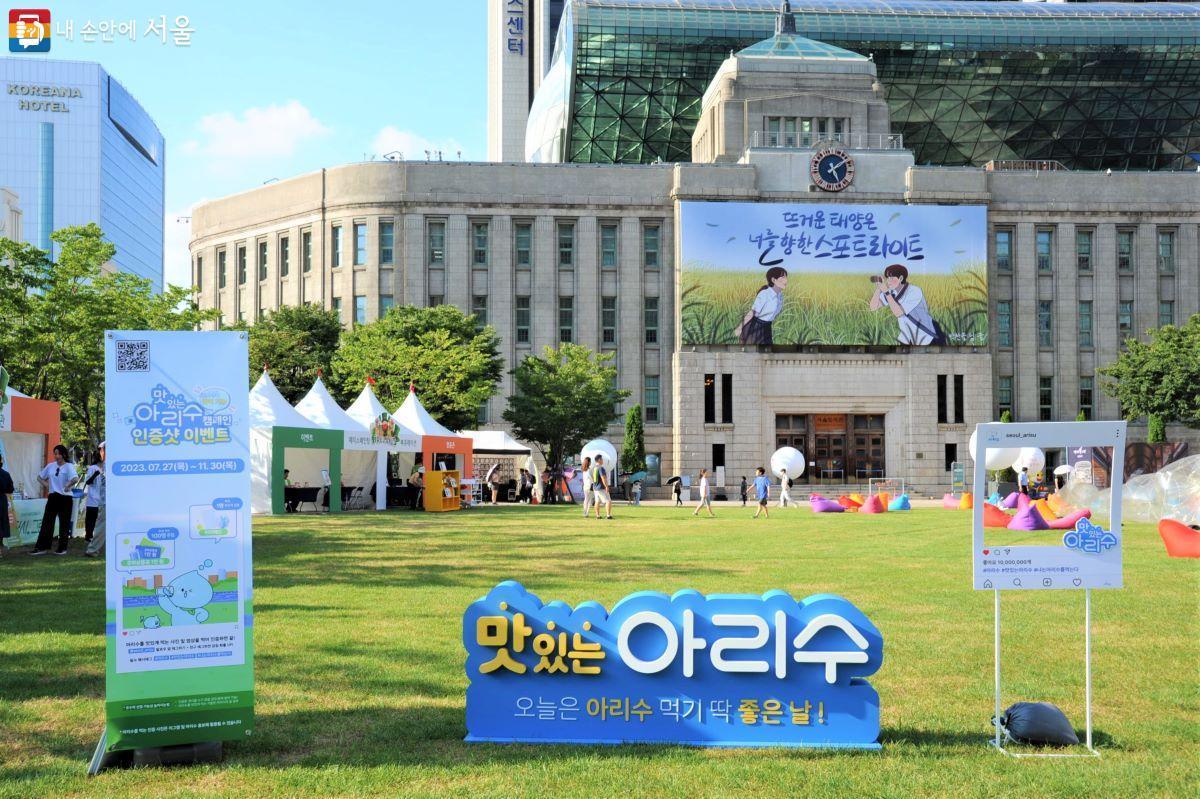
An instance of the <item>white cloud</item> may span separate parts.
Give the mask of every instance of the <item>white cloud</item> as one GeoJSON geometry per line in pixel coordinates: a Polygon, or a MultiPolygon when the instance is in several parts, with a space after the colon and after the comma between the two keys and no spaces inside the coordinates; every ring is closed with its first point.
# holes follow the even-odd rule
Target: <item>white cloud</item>
{"type": "Polygon", "coordinates": [[[248,108],[239,115],[227,111],[203,116],[199,123],[200,139],[184,141],[179,150],[185,155],[214,159],[217,167],[255,160],[291,157],[302,144],[330,133],[330,129],[313,116],[306,106],[295,99],[282,104],[248,108]]]}
{"type": "Polygon", "coordinates": [[[393,126],[386,126],[376,135],[371,144],[372,151],[377,158],[382,158],[385,154],[396,151],[403,153],[403,159],[413,161],[426,160],[426,150],[430,151],[432,158],[436,158],[435,152],[441,151],[443,160],[458,160],[458,152],[462,150],[462,145],[452,138],[438,141],[428,139],[416,133],[399,129],[393,126]]]}

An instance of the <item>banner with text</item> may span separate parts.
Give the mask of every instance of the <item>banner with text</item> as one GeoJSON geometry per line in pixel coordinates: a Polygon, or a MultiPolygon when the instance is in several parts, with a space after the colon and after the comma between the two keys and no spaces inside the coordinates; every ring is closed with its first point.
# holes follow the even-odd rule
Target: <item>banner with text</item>
{"type": "Polygon", "coordinates": [[[253,670],[247,342],[245,333],[109,331],[106,335],[107,536],[106,627],[106,726],[104,746],[107,751],[208,741],[241,739],[253,733],[253,670]]]}

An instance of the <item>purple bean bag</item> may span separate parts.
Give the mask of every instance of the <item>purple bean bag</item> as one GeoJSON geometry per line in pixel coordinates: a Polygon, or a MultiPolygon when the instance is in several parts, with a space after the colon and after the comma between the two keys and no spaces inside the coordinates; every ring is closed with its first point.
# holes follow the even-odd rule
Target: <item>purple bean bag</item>
{"type": "Polygon", "coordinates": [[[1018,510],[1023,510],[1031,506],[1031,500],[1027,494],[1017,494],[1017,504],[1016,506],[1018,510]]]}
{"type": "Polygon", "coordinates": [[[1078,521],[1084,518],[1090,518],[1091,514],[1091,509],[1083,509],[1071,513],[1063,517],[1050,520],[1046,520],[1047,527],[1051,529],[1073,529],[1078,521]]]}
{"type": "Polygon", "coordinates": [[[960,505],[960,499],[955,497],[952,493],[946,493],[943,497],[943,508],[958,510],[960,505]]]}
{"type": "Polygon", "coordinates": [[[911,509],[909,498],[907,494],[902,494],[889,501],[888,506],[888,511],[906,511],[911,509]]]}
{"type": "Polygon", "coordinates": [[[829,499],[817,494],[810,495],[810,504],[813,512],[818,513],[842,513],[845,509],[837,501],[829,499]]]}
{"type": "Polygon", "coordinates": [[[1049,526],[1038,510],[1032,506],[1026,503],[1025,507],[1021,508],[1012,519],[1008,525],[1008,529],[1015,530],[1024,530],[1028,531],[1049,529],[1049,526]]]}
{"type": "Polygon", "coordinates": [[[1019,492],[1012,492],[1001,501],[1000,506],[1005,509],[1012,509],[1017,507],[1018,502],[1019,492]]]}

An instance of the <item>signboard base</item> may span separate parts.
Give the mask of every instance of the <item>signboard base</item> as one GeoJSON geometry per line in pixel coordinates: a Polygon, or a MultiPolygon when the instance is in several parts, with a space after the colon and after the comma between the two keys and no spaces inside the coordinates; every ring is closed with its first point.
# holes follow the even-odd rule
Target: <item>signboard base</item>
{"type": "Polygon", "coordinates": [[[217,741],[106,752],[106,743],[107,733],[103,733],[89,764],[88,775],[94,776],[107,769],[153,766],[194,765],[220,762],[223,758],[223,742],[217,741]]]}

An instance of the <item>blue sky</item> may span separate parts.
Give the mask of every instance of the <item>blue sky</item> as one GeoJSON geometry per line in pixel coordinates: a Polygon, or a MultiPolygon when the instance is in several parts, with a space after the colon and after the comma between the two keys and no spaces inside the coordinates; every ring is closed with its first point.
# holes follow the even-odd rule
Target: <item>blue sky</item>
{"type": "Polygon", "coordinates": [[[423,159],[425,148],[442,149],[443,157],[482,160],[486,155],[486,0],[448,0],[339,3],[265,0],[195,0],[100,2],[49,2],[53,25],[73,21],[74,41],[53,35],[50,58],[97,61],[123,83],[152,115],[166,139],[166,280],[171,283],[188,283],[187,223],[175,223],[193,204],[319,168],[399,150],[409,159],[423,159]],[[147,20],[165,15],[171,28],[177,15],[187,16],[194,31],[190,47],[144,37],[147,20]],[[137,39],[83,42],[80,31],[89,19],[97,27],[101,21],[136,21],[137,39]]]}

